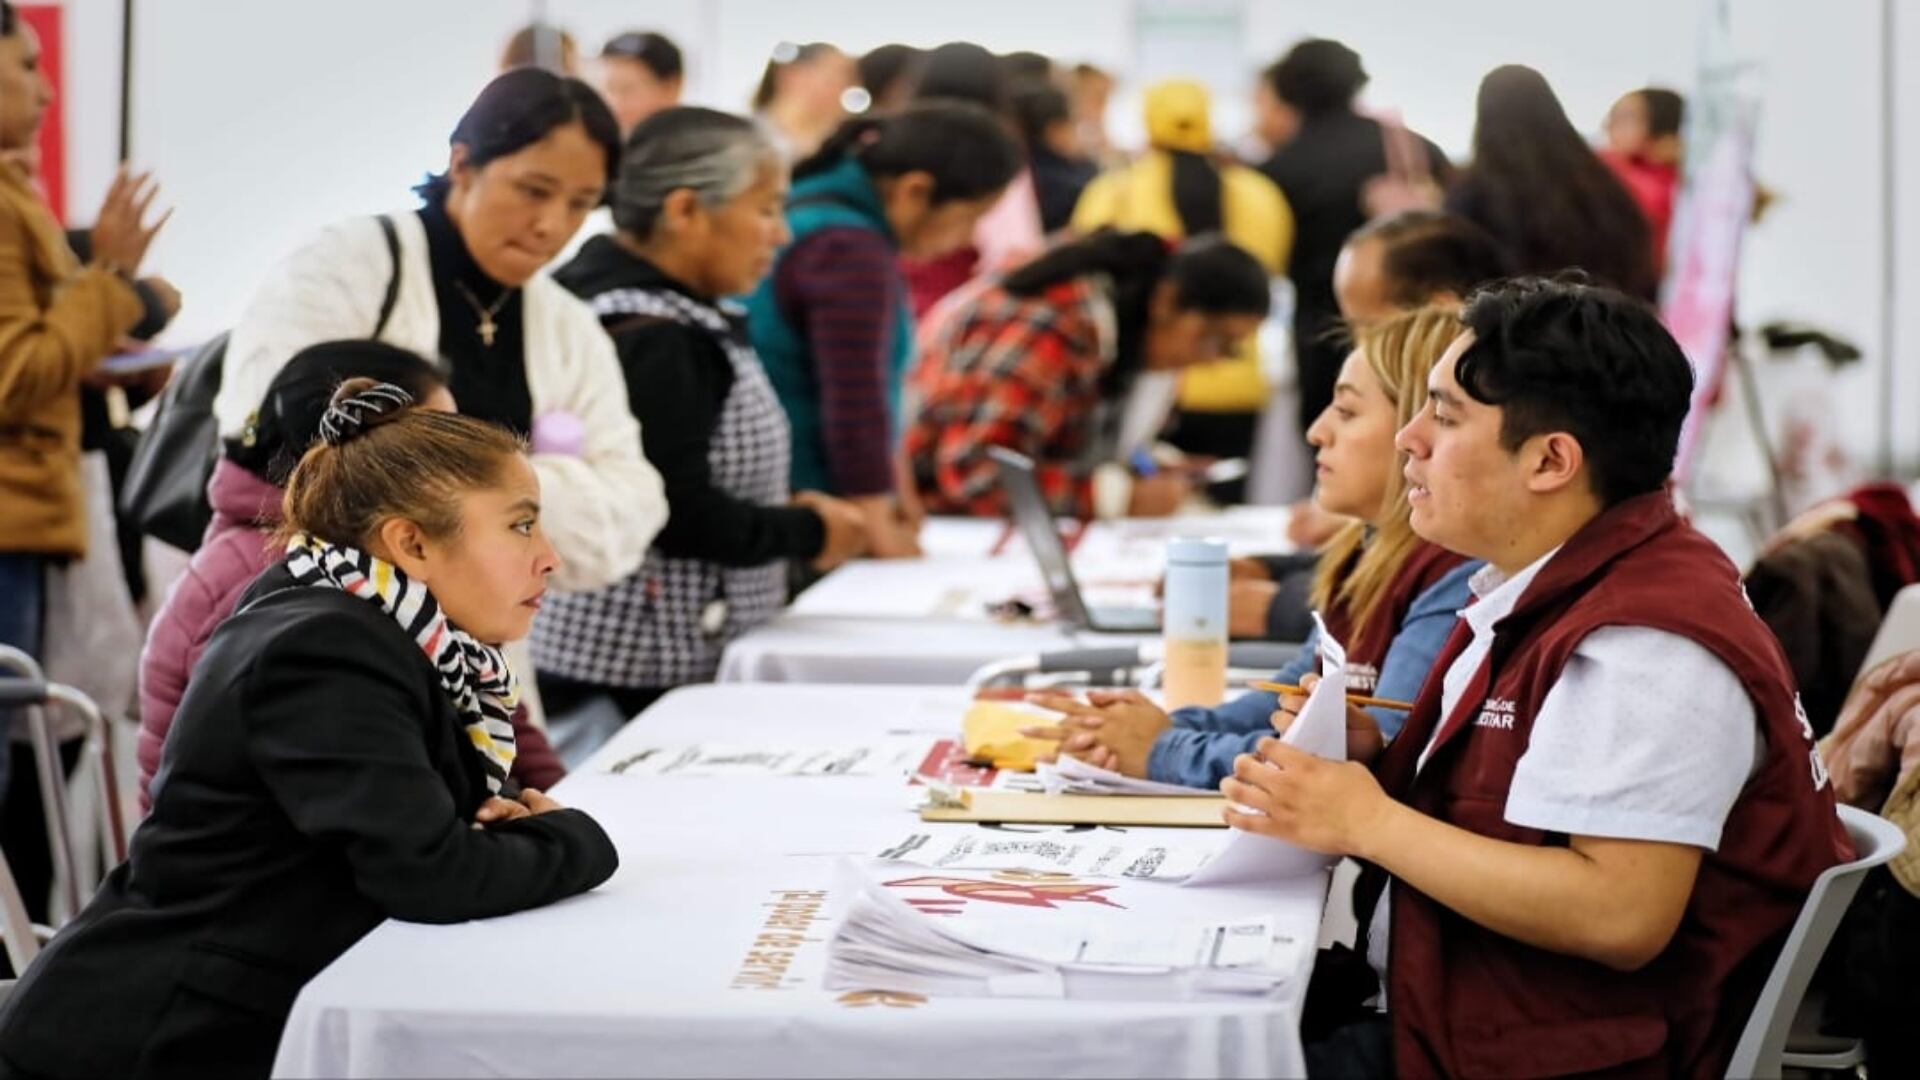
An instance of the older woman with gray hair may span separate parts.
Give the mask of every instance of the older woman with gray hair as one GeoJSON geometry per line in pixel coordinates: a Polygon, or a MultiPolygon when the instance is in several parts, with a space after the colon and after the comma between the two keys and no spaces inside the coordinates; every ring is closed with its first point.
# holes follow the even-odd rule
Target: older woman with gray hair
{"type": "Polygon", "coordinates": [[[625,372],[630,406],[641,423],[644,453],[664,477],[670,516],[637,574],[602,590],[549,597],[532,637],[543,699],[554,714],[610,700],[628,717],[672,687],[711,678],[727,641],[771,617],[786,602],[787,560],[806,560],[822,571],[864,551],[864,515],[846,503],[814,492],[789,493],[789,435],[786,417],[748,340],[740,312],[722,298],[750,292],[766,273],[789,232],[784,220],[787,168],[770,140],[748,119],[700,107],[663,109],[638,125],[627,139],[611,201],[616,233],[591,239],[555,277],[590,305],[614,341],[625,372]]]}

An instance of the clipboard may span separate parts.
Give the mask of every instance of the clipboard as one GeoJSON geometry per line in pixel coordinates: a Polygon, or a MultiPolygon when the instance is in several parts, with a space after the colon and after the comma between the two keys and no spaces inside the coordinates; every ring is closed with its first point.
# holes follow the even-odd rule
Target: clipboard
{"type": "Polygon", "coordinates": [[[994,822],[1036,824],[1079,824],[1154,827],[1227,828],[1223,815],[1227,802],[1224,796],[1213,797],[1047,794],[929,786],[929,802],[919,810],[921,820],[937,822],[994,822]]]}

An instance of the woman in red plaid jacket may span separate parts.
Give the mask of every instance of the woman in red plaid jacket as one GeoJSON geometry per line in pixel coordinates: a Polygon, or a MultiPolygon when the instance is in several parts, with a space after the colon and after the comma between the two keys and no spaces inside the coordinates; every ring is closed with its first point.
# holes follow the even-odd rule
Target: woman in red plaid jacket
{"type": "Polygon", "coordinates": [[[1056,514],[1079,517],[1160,516],[1176,510],[1190,490],[1187,476],[1173,471],[1135,477],[1122,462],[1129,453],[1156,436],[1171,403],[1171,380],[1142,377],[1219,359],[1256,330],[1271,304],[1268,274],[1253,256],[1216,235],[1196,236],[1174,249],[1151,233],[1102,231],[1057,248],[1009,274],[958,308],[932,336],[915,378],[922,406],[904,444],[916,486],[929,512],[997,516],[1006,512],[987,448],[999,445],[1033,458],[1042,490],[1056,514]]]}

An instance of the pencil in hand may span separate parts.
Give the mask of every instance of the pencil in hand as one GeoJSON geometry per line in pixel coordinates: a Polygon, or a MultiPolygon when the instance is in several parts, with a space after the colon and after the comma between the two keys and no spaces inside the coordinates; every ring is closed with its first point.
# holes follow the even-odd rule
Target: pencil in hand
{"type": "MultiPolygon", "coordinates": [[[[1410,712],[1413,707],[1413,703],[1349,693],[1346,698],[1349,703],[1364,707],[1381,707],[1410,712]]],[[[1267,691],[1282,695],[1307,696],[1311,691],[1298,685],[1290,685],[1261,681],[1255,681],[1248,684],[1253,688],[1267,691]]]]}

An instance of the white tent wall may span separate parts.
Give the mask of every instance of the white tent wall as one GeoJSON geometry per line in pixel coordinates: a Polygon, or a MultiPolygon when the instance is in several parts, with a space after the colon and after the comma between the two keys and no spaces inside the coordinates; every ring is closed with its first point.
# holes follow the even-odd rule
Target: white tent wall
{"type": "MultiPolygon", "coordinates": [[[[182,285],[188,304],[175,334],[184,341],[230,323],[266,267],[321,222],[411,204],[407,187],[444,162],[446,133],[477,87],[491,74],[502,41],[532,10],[523,0],[136,0],[135,158],[158,172],[177,211],[150,264],[182,285]]],[[[1734,5],[1736,41],[1765,68],[1758,175],[1783,198],[1748,242],[1740,303],[1745,322],[1805,318],[1861,343],[1869,358],[1832,384],[1850,450],[1868,459],[1877,439],[1881,297],[1880,5],[1872,0],[1739,0],[1734,5]]],[[[1248,0],[1246,78],[1303,34],[1338,36],[1360,51],[1374,76],[1366,101],[1402,110],[1409,122],[1464,158],[1479,76],[1500,62],[1528,62],[1549,76],[1578,126],[1591,132],[1618,92],[1651,81],[1686,89],[1692,83],[1698,26],[1691,6],[1660,0],[1541,4],[1533,0],[1460,0],[1445,6],[1398,0],[1248,0]]],[[[922,45],[964,37],[997,49],[1028,48],[1125,72],[1133,49],[1130,8],[1117,0],[974,0],[964,5],[902,3],[898,0],[550,0],[548,18],[574,32],[586,54],[620,28],[657,27],[686,48],[694,101],[742,109],[771,46],[780,39],[836,41],[854,52],[894,39],[922,45]]],[[[69,203],[77,217],[91,212],[111,172],[115,149],[120,5],[116,0],[68,0],[69,203]]],[[[1920,371],[1895,370],[1896,449],[1902,463],[1920,462],[1920,425],[1898,423],[1920,403],[1920,371]]],[[[1920,296],[1920,205],[1900,208],[1895,223],[1906,296],[1920,296]]],[[[1136,87],[1123,87],[1109,122],[1120,137],[1137,136],[1136,87]]],[[[1900,116],[1920,118],[1920,73],[1900,73],[1900,116]]],[[[1218,134],[1238,137],[1247,115],[1244,100],[1220,102],[1218,134]]],[[[1898,303],[1899,341],[1920,343],[1920,303],[1898,303]]],[[[1920,46],[1920,15],[1909,14],[1898,26],[1902,54],[1920,46]]],[[[1901,176],[1920,177],[1920,139],[1903,140],[1901,176]]]]}

